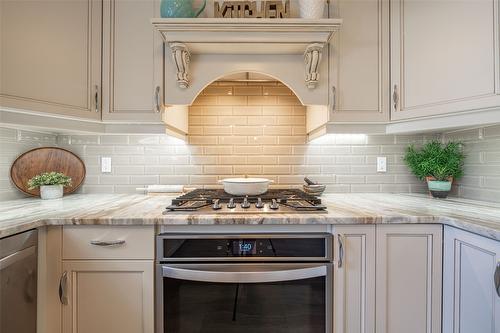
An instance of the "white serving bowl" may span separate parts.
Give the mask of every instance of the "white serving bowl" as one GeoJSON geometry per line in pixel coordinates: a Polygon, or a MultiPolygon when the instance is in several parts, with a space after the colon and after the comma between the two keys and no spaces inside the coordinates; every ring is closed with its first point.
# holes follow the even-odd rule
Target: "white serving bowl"
{"type": "Polygon", "coordinates": [[[227,178],[229,179],[224,179],[218,182],[223,184],[225,192],[232,195],[239,196],[243,196],[247,195],[250,196],[254,196],[263,194],[268,191],[269,184],[274,181],[268,179],[262,178],[227,178]]]}

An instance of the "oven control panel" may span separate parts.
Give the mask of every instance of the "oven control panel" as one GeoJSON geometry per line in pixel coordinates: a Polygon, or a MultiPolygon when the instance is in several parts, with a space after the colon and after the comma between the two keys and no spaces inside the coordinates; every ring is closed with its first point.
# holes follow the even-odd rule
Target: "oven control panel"
{"type": "Polygon", "coordinates": [[[159,247],[158,258],[161,261],[173,261],[202,259],[211,260],[234,258],[274,258],[278,260],[282,258],[316,258],[323,261],[331,257],[331,235],[317,234],[304,237],[297,235],[283,235],[270,235],[266,237],[254,237],[257,235],[240,235],[232,237],[229,235],[209,235],[205,236],[197,235],[162,235],[158,236],[158,243],[159,247]]]}
{"type": "Polygon", "coordinates": [[[226,244],[231,253],[232,256],[241,256],[262,255],[266,254],[267,256],[271,256],[275,253],[272,242],[269,240],[262,240],[252,239],[248,240],[244,239],[240,239],[238,240],[231,240],[226,244]]]}

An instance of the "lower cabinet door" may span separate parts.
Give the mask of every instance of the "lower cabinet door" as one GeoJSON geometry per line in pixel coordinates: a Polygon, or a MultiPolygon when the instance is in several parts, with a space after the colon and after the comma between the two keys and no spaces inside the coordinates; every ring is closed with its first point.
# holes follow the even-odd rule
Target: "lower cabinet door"
{"type": "Polygon", "coordinates": [[[500,261],[500,242],[451,227],[445,226],[444,237],[445,242],[444,247],[443,324],[443,333],[500,333],[500,288],[500,261]]]}
{"type": "Polygon", "coordinates": [[[408,224],[404,225],[377,225],[376,274],[376,331],[387,333],[436,333],[441,332],[442,258],[442,225],[413,225],[408,224]]]}
{"type": "Polygon", "coordinates": [[[353,225],[351,226],[335,226],[334,241],[335,262],[334,275],[334,333],[375,333],[375,226],[353,225]]]}
{"type": "Polygon", "coordinates": [[[63,273],[60,286],[60,296],[62,304],[62,321],[63,333],[154,333],[154,306],[153,283],[154,277],[153,272],[154,268],[153,261],[109,261],[63,261],[63,273]]]}

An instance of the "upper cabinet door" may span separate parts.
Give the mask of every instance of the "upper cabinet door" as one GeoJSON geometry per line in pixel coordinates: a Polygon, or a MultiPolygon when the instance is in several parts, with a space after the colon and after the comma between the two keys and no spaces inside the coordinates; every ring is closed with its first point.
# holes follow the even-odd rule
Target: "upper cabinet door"
{"type": "Polygon", "coordinates": [[[332,112],[329,121],[338,122],[384,122],[389,120],[389,4],[388,0],[363,0],[359,1],[342,0],[330,2],[330,16],[343,18],[341,30],[334,36],[330,49],[330,60],[332,92],[332,112]]]}
{"type": "Polygon", "coordinates": [[[499,28],[498,17],[498,0],[435,1],[391,0],[391,107],[393,120],[407,119],[488,108],[500,105],[498,32],[499,28]]]}
{"type": "Polygon", "coordinates": [[[500,332],[500,290],[495,289],[500,285],[500,280],[495,280],[495,276],[500,276],[500,242],[451,227],[445,226],[444,243],[443,324],[443,333],[459,333],[474,332],[495,333],[500,332]]]}
{"type": "Polygon", "coordinates": [[[160,34],[155,31],[150,19],[160,16],[160,0],[127,1],[111,0],[105,0],[103,14],[103,120],[143,122],[161,122],[162,94],[162,77],[163,45],[160,34]]]}
{"type": "Polygon", "coordinates": [[[0,106],[11,108],[52,113],[61,115],[100,119],[101,59],[101,37],[102,1],[92,0],[51,1],[46,0],[38,1],[0,1],[0,65],[1,71],[0,80],[0,106]]]}

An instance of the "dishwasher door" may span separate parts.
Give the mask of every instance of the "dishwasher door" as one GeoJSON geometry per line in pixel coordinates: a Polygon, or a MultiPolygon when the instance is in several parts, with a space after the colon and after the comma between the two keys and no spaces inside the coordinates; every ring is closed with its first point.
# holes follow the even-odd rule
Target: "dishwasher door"
{"type": "Polygon", "coordinates": [[[36,230],[32,230],[5,238],[0,239],[0,333],[36,333],[37,305],[37,250],[38,235],[36,230]]]}

